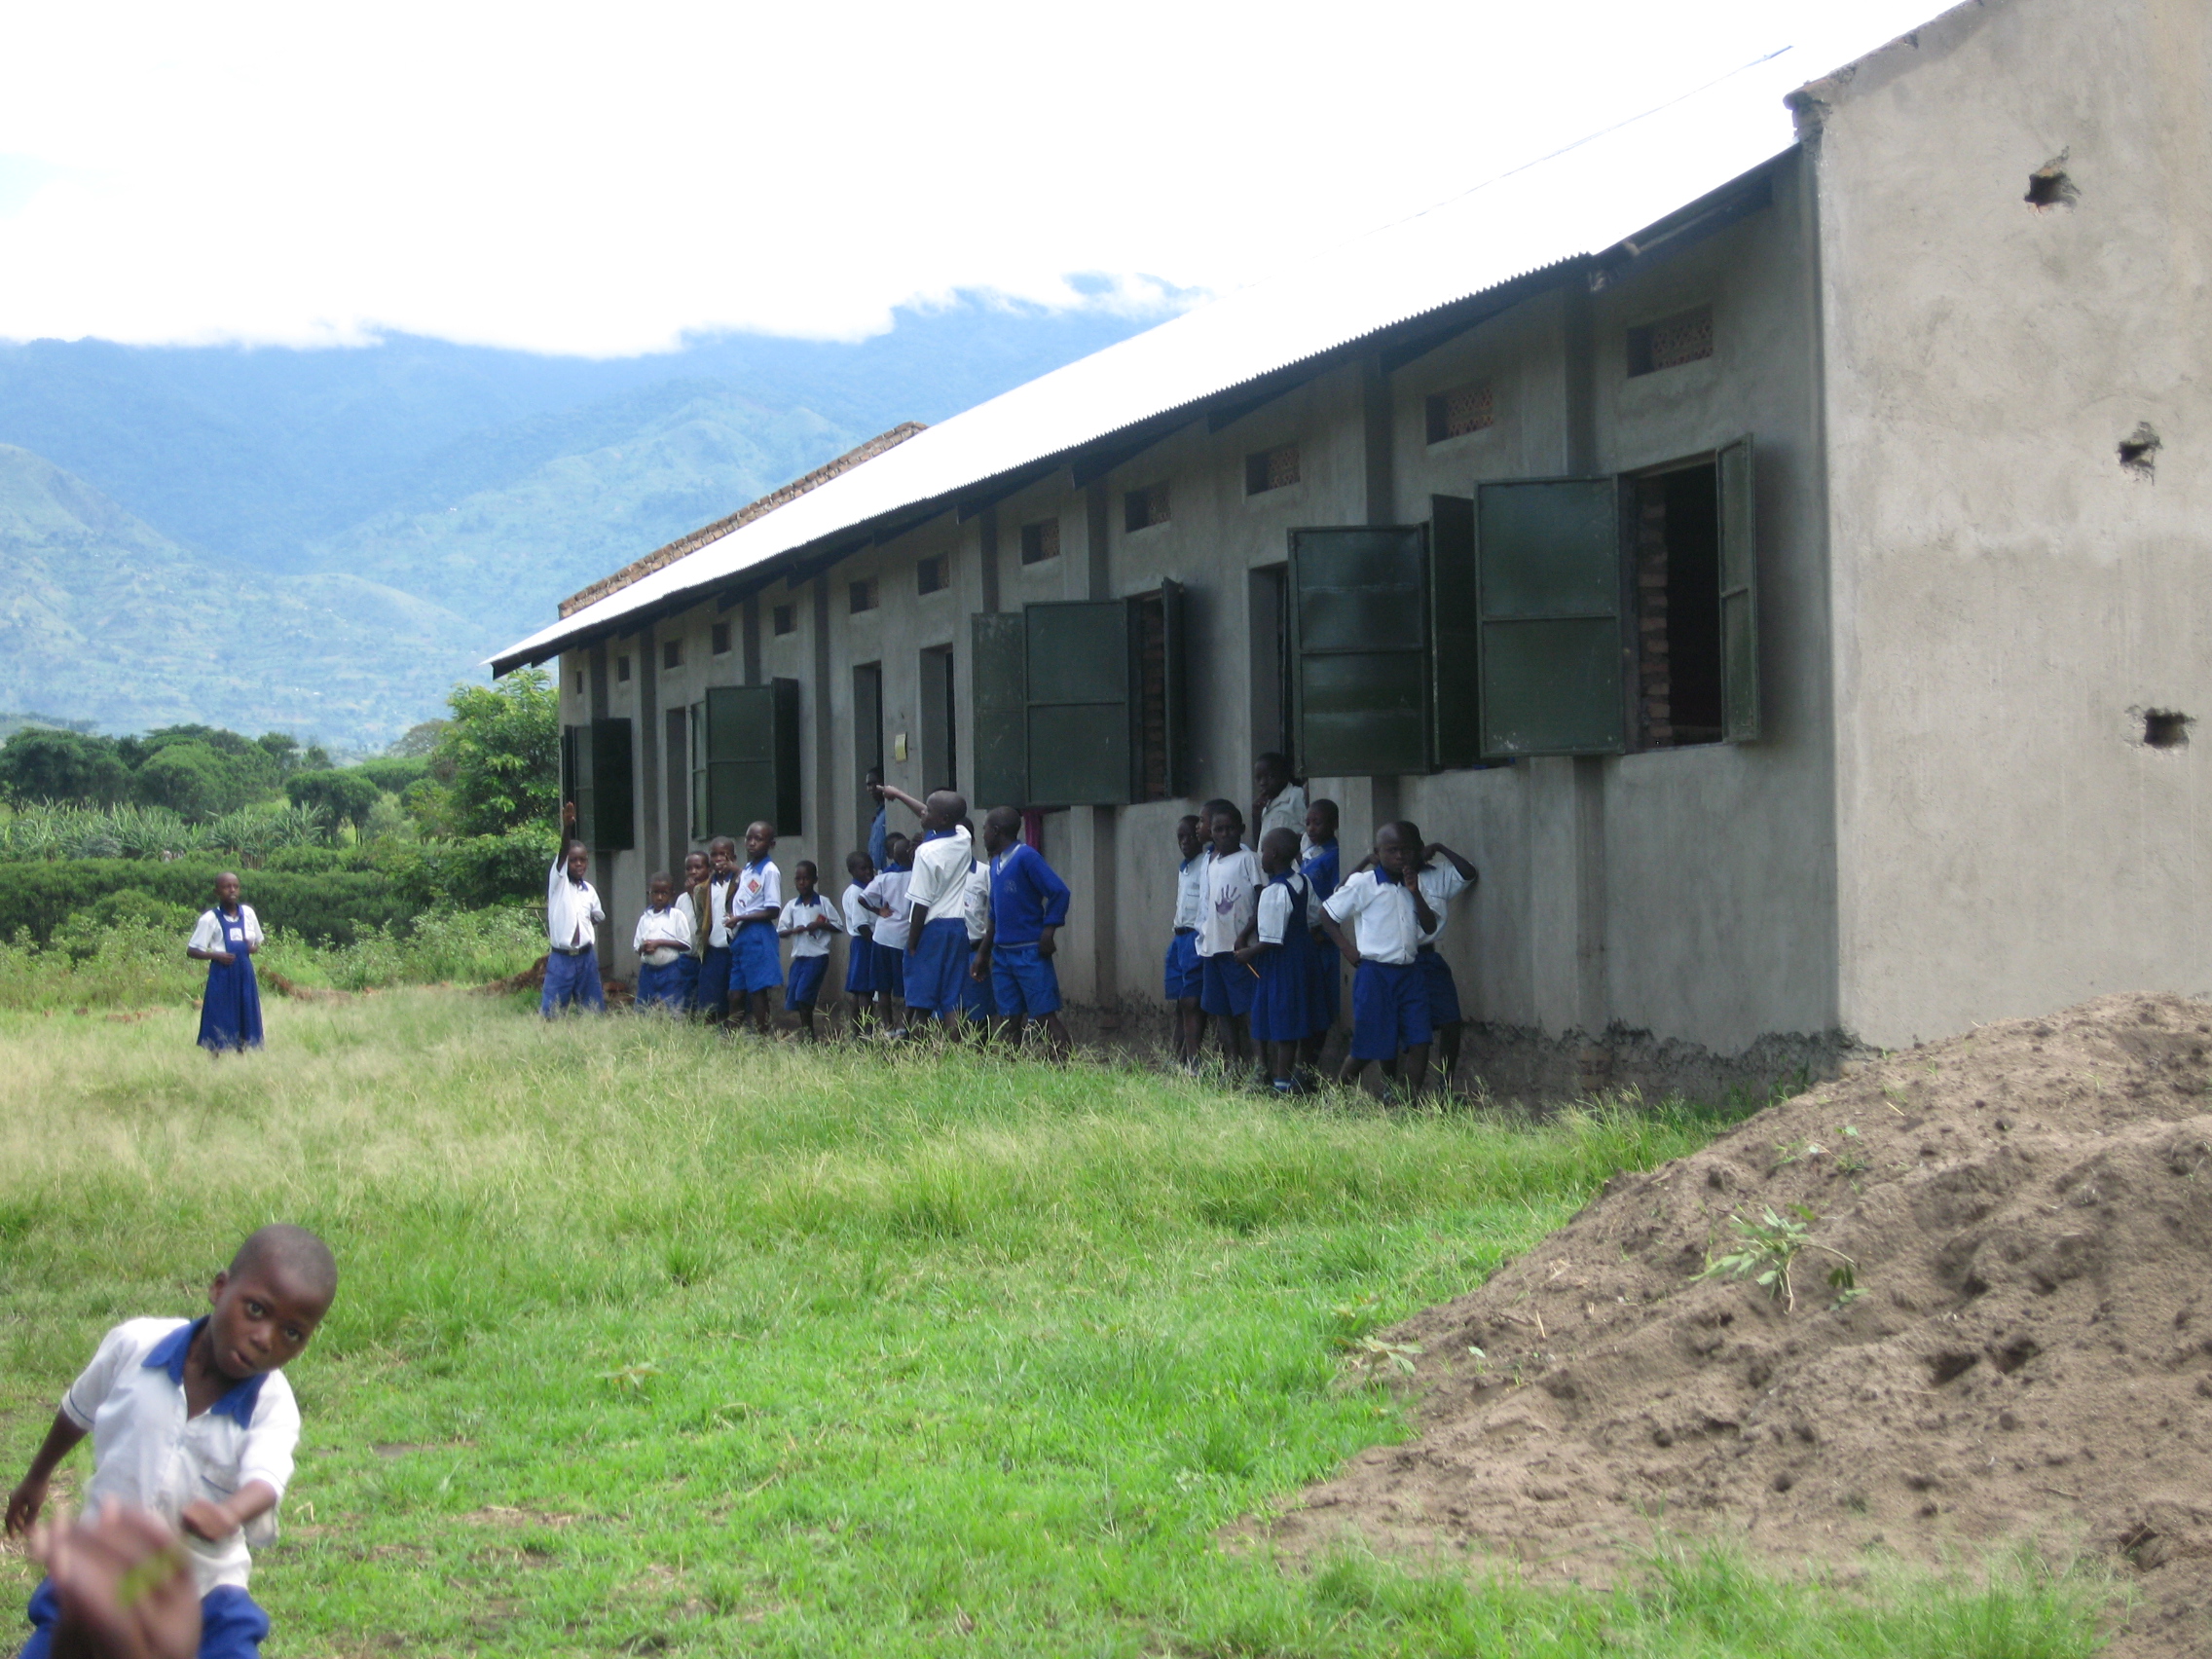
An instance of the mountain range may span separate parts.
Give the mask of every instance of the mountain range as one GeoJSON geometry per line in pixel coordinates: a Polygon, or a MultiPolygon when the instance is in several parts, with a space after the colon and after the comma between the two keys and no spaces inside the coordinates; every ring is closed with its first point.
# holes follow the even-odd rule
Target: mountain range
{"type": "Polygon", "coordinates": [[[899,312],[889,332],[853,344],[735,335],[650,356],[607,360],[553,357],[403,336],[344,349],[129,347],[96,340],[0,344],[0,709],[32,710],[128,731],[184,719],[374,748],[435,713],[455,680],[483,678],[486,654],[550,619],[561,597],[905,420],[937,421],[1157,321],[1107,306],[1052,311],[966,295],[943,307],[899,312]]]}

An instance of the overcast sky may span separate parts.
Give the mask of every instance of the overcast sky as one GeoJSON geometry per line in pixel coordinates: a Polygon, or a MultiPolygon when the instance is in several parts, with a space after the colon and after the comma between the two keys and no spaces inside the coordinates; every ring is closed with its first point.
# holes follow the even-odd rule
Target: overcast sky
{"type": "Polygon", "coordinates": [[[1217,5],[1139,0],[1114,5],[643,5],[121,6],[76,1],[0,9],[0,338],[98,336],[128,342],[350,343],[386,329],[540,350],[608,355],[668,349],[688,333],[737,329],[848,338],[888,327],[891,307],[969,288],[1067,303],[1071,273],[1218,293],[1419,208],[1735,71],[1751,95],[1715,107],[1765,112],[1779,149],[1790,132],[1779,96],[1927,18],[1934,0],[1724,0],[1217,5]]]}

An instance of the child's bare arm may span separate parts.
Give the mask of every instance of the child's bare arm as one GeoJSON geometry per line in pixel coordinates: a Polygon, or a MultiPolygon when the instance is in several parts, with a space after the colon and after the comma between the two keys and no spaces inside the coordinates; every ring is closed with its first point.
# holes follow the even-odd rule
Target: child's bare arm
{"type": "Polygon", "coordinates": [[[1449,862],[1463,880],[1473,886],[1479,879],[1478,870],[1472,862],[1439,842],[1430,844],[1422,850],[1421,860],[1423,864],[1440,855],[1449,862]]]}
{"type": "Polygon", "coordinates": [[[21,1535],[35,1523],[46,1499],[49,1483],[54,1470],[87,1433],[62,1413],[57,1413],[22,1482],[11,1493],[5,1516],[5,1532],[10,1535],[21,1535]]]}
{"type": "Polygon", "coordinates": [[[187,955],[189,959],[208,961],[227,966],[233,964],[236,959],[234,953],[220,950],[209,950],[188,946],[187,955]]]}
{"type": "Polygon", "coordinates": [[[884,797],[896,800],[909,809],[919,818],[925,810],[923,802],[911,794],[886,783],[881,788],[881,793],[884,797]]]}
{"type": "Polygon", "coordinates": [[[219,1504],[198,1499],[184,1507],[178,1519],[182,1530],[209,1542],[217,1541],[240,1530],[275,1507],[278,1501],[278,1493],[266,1482],[254,1479],[245,1483],[228,1499],[219,1504]]]}
{"type": "Polygon", "coordinates": [[[1331,942],[1335,945],[1346,962],[1355,967],[1359,964],[1360,958],[1356,947],[1345,935],[1339,922],[1324,909],[1321,916],[1321,927],[1331,942]]]}

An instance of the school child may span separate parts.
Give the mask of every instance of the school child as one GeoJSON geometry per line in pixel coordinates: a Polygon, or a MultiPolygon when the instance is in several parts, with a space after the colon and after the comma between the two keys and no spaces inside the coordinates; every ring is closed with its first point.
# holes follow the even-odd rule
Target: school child
{"type": "Polygon", "coordinates": [[[1423,843],[1418,827],[1409,822],[1399,825],[1414,851],[1408,855],[1419,891],[1436,917],[1434,928],[1424,931],[1417,949],[1417,963],[1422,971],[1436,1051],[1437,1069],[1444,1087],[1449,1089],[1458,1062],[1463,1031],[1463,1016],[1452,969],[1435,945],[1449,918],[1449,901],[1477,884],[1480,874],[1472,862],[1440,843],[1423,843]]]}
{"type": "MultiPolygon", "coordinates": [[[[962,977],[962,1009],[965,1022],[975,1030],[978,1041],[988,1041],[993,1034],[1000,1015],[990,974],[977,971],[977,954],[989,932],[990,906],[990,874],[987,861],[973,858],[963,890],[962,904],[968,950],[962,977]]],[[[976,843],[973,824],[963,823],[963,829],[970,832],[972,849],[976,843]]]]}
{"type": "Polygon", "coordinates": [[[1293,778],[1289,757],[1278,752],[1265,752],[1256,757],[1253,770],[1254,787],[1258,793],[1253,805],[1254,821],[1252,830],[1255,848],[1271,830],[1284,827],[1303,837],[1309,805],[1305,790],[1293,778]]]}
{"type": "Polygon", "coordinates": [[[701,905],[700,920],[705,928],[694,1006],[704,1012],[710,1023],[723,1021],[727,1014],[734,960],[728,912],[739,870],[736,842],[728,836],[715,836],[709,842],[710,876],[704,891],[695,902],[701,905]]]}
{"type": "Polygon", "coordinates": [[[908,863],[912,847],[905,834],[893,830],[886,835],[886,863],[866,888],[862,903],[875,919],[873,930],[873,958],[879,1003],[887,1036],[904,1038],[904,975],[909,914],[907,895],[912,872],[908,863]]]}
{"type": "Polygon", "coordinates": [[[950,791],[934,791],[923,803],[888,788],[885,793],[921,809],[922,837],[914,846],[912,874],[907,891],[907,947],[903,987],[906,1010],[957,1027],[962,1015],[961,984],[971,967],[965,911],[966,881],[974,863],[970,833],[960,827],[968,814],[965,798],[950,791]]]}
{"type": "Polygon", "coordinates": [[[1300,841],[1297,831],[1280,826],[1263,835],[1258,858],[1268,882],[1257,900],[1253,923],[1241,934],[1235,957],[1238,963],[1256,968],[1258,976],[1249,1016],[1251,1032],[1277,1094],[1293,1093],[1301,1049],[1315,1029],[1313,945],[1310,917],[1317,907],[1311,901],[1312,886],[1298,868],[1300,841]]]}
{"type": "Polygon", "coordinates": [[[675,908],[690,928],[690,944],[676,964],[682,981],[682,1010],[688,1013],[697,1007],[698,984],[706,925],[705,907],[712,875],[712,866],[705,852],[694,849],[685,854],[682,885],[675,900],[675,908]]]}
{"type": "Polygon", "coordinates": [[[852,1002],[852,1016],[856,1026],[872,1021],[878,989],[874,956],[873,932],[875,917],[865,905],[865,896],[877,871],[866,852],[854,851],[845,859],[849,884],[840,901],[848,942],[848,968],[844,987],[852,1002]]]}
{"type": "Polygon", "coordinates": [[[814,1014],[828,966],[831,935],[844,930],[838,910],[817,892],[817,867],[812,861],[800,860],[793,866],[794,897],[783,905],[776,924],[777,936],[792,940],[791,963],[785,995],[786,1010],[798,1015],[805,1040],[815,1041],[814,1014]]]}
{"type": "Polygon", "coordinates": [[[1038,852],[1019,840],[1021,814],[1011,806],[992,808],[983,825],[990,870],[990,927],[977,954],[978,970],[991,974],[994,997],[1012,1043],[1018,1045],[1032,1019],[1044,1025],[1050,1054],[1064,1060],[1072,1045],[1060,1013],[1061,1003],[1054,963],[1057,929],[1065,923],[1071,891],[1038,852]]]}
{"type": "Polygon", "coordinates": [[[1416,960],[1419,937],[1438,922],[1410,867],[1415,845],[1402,825],[1389,824],[1377,830],[1372,860],[1346,879],[1322,908],[1324,931],[1345,959],[1354,964],[1352,1042],[1339,1081],[1349,1083],[1363,1076],[1369,1064],[1392,1065],[1404,1058],[1400,1076],[1409,1078],[1416,1100],[1425,1091],[1431,1036],[1426,984],[1416,960]],[[1349,939],[1343,930],[1347,923],[1355,930],[1349,939]]]}
{"type": "Polygon", "coordinates": [[[1242,1065],[1250,1058],[1248,1018],[1258,976],[1252,967],[1236,959],[1235,952],[1244,929],[1252,920],[1262,878],[1258,858],[1242,844],[1244,827],[1241,812],[1232,803],[1222,801],[1207,824],[1213,851],[1204,867],[1204,887],[1197,947],[1202,970],[1200,1009],[1219,1023],[1221,1051],[1225,1061],[1242,1065]]]}
{"type": "Polygon", "coordinates": [[[215,904],[199,918],[187,945],[187,958],[209,962],[197,1042],[217,1058],[226,1050],[240,1051],[262,1046],[264,1035],[256,977],[250,958],[264,943],[264,934],[253,909],[240,901],[240,883],[237,873],[219,873],[214,884],[215,904]]]}
{"type": "Polygon", "coordinates": [[[1306,817],[1301,871],[1312,888],[1309,909],[1315,950],[1312,958],[1315,980],[1315,1030],[1303,1047],[1303,1064],[1316,1067],[1329,1034],[1341,1016],[1343,961],[1320,928],[1319,908],[1334,893],[1341,882],[1338,804],[1324,797],[1310,802],[1306,817]]]}
{"type": "Polygon", "coordinates": [[[676,897],[672,880],[665,872],[656,872],[647,879],[647,907],[639,915],[632,945],[640,960],[634,1006],[641,1010],[659,1007],[681,1014],[687,1009],[687,987],[682,966],[688,960],[695,933],[685,895],[682,901],[676,897]]]}
{"type": "MultiPolygon", "coordinates": [[[[580,841],[569,840],[555,860],[548,877],[547,921],[549,946],[539,1012],[547,1019],[572,1004],[598,1012],[605,1012],[604,991],[596,955],[596,926],[607,919],[598,895],[586,878],[590,857],[580,841]]],[[[564,828],[572,828],[577,811],[572,800],[564,804],[564,828]]]]}
{"type": "MultiPolygon", "coordinates": [[[[8,1499],[4,1528],[9,1534],[25,1534],[39,1518],[54,1471],[88,1432],[93,1439],[93,1471],[82,1496],[85,1509],[95,1513],[108,1502],[149,1512],[180,1532],[201,1605],[200,1659],[251,1659],[270,1631],[269,1618],[248,1594],[252,1544],[267,1543],[275,1534],[274,1515],[292,1475],[301,1416],[281,1369],[305,1347],[334,1298],[338,1274],[322,1240],[301,1228],[272,1225],[250,1235],[209,1288],[210,1311],[197,1320],[160,1316],[129,1319],[108,1331],[89,1365],[70,1386],[25,1476],[8,1499]]],[[[25,1659],[48,1659],[59,1611],[55,1586],[43,1581],[30,1598],[28,1617],[35,1631],[21,1652],[25,1659]]]]}
{"type": "Polygon", "coordinates": [[[1180,858],[1173,920],[1163,967],[1163,993],[1173,1013],[1173,1047],[1178,1063],[1194,1065],[1202,1048],[1206,1017],[1201,1007],[1202,970],[1197,951],[1197,935],[1203,900],[1205,843],[1197,815],[1187,815],[1178,821],[1174,832],[1180,858]]]}
{"type": "Polygon", "coordinates": [[[780,870],[768,858],[777,840],[773,826],[761,820],[748,826],[745,836],[746,861],[727,893],[728,925],[731,940],[730,993],[743,999],[741,1020],[747,1020],[763,1039],[771,1034],[770,993],[783,983],[784,975],[777,943],[776,922],[782,906],[780,870]]]}

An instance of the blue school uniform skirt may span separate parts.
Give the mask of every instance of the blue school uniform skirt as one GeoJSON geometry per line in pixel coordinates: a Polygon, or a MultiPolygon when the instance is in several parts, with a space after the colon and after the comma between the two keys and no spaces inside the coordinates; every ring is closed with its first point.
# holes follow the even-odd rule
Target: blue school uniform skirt
{"type": "Polygon", "coordinates": [[[830,961],[827,955],[793,955],[786,984],[785,1006],[788,1010],[812,1009],[817,1005],[830,961]]]}
{"type": "Polygon", "coordinates": [[[635,1005],[641,1009],[658,1007],[681,1013],[688,1009],[691,989],[695,982],[697,967],[695,960],[686,953],[669,963],[658,966],[641,962],[636,982],[635,1005]]]}
{"type": "Polygon", "coordinates": [[[1196,943],[1196,930],[1182,928],[1172,935],[1166,950],[1163,968],[1163,989],[1166,1000],[1171,1004],[1187,999],[1196,1000],[1201,995],[1202,973],[1196,943]]]}
{"type": "Polygon", "coordinates": [[[703,949],[693,993],[693,1006],[713,1018],[722,1018],[726,1014],[734,958],[730,946],[715,946],[710,943],[703,949]]]}
{"type": "Polygon", "coordinates": [[[1061,1002],[1054,962],[1041,955],[1037,942],[994,945],[991,969],[994,997],[1001,1014],[1007,1017],[1039,1018],[1059,1012],[1061,1002]]]}
{"type": "Polygon", "coordinates": [[[966,977],[969,952],[965,918],[954,916],[928,920],[905,965],[904,999],[909,1009],[945,1018],[961,1006],[961,982],[966,977]]]}
{"type": "Polygon", "coordinates": [[[873,937],[864,938],[856,936],[848,941],[848,967],[844,984],[847,993],[865,999],[871,998],[878,989],[873,937]]]}
{"type": "Polygon", "coordinates": [[[214,1051],[261,1047],[264,1039],[257,979],[252,967],[242,911],[235,920],[216,912],[222,931],[222,948],[235,956],[231,965],[209,962],[198,1037],[198,1044],[214,1051]]]}
{"type": "Polygon", "coordinates": [[[903,946],[894,946],[871,940],[870,945],[874,968],[875,988],[880,993],[897,1000],[903,1000],[904,995],[904,972],[905,954],[903,946]]]}
{"type": "MultiPolygon", "coordinates": [[[[209,1591],[200,1602],[203,1625],[198,1651],[199,1659],[255,1659],[270,1630],[270,1619],[242,1587],[224,1585],[209,1591]]],[[[48,1659],[59,1611],[58,1600],[49,1580],[42,1579],[30,1598],[26,1615],[34,1630],[18,1659],[48,1659]]]]}
{"type": "Polygon", "coordinates": [[[1202,977],[1200,1004],[1203,1013],[1216,1017],[1242,1016],[1250,1014],[1254,993],[1259,982],[1254,968],[1237,961],[1230,951],[1201,957],[1202,977]]]}
{"type": "Polygon", "coordinates": [[[994,992],[993,976],[987,973],[978,977],[973,973],[976,942],[970,940],[962,973],[961,1001],[964,1014],[970,1020],[999,1017],[1000,1011],[994,992]]]}
{"type": "Polygon", "coordinates": [[[730,973],[730,988],[733,993],[751,994],[776,988],[785,981],[774,924],[766,919],[743,923],[733,938],[733,961],[730,973]]]}
{"type": "Polygon", "coordinates": [[[1250,1008],[1251,1034],[1255,1041],[1272,1043],[1302,1042],[1316,1030],[1313,1003],[1314,981],[1312,938],[1307,923],[1307,894],[1294,896],[1283,942],[1260,954],[1256,962],[1259,972],[1250,1008]]]}
{"type": "Polygon", "coordinates": [[[1463,1018],[1456,991],[1456,979],[1448,963],[1432,945],[1419,947],[1416,962],[1422,972],[1426,992],[1430,1024],[1436,1030],[1461,1022],[1463,1018]]]}
{"type": "Polygon", "coordinates": [[[1431,1039],[1425,975],[1416,962],[1399,965],[1364,960],[1355,972],[1353,986],[1353,1029],[1350,1055],[1359,1060],[1392,1060],[1402,1051],[1429,1043],[1431,1039]]]}
{"type": "Polygon", "coordinates": [[[549,1018],[571,1004],[602,1012],[605,1008],[604,990],[594,946],[587,946],[580,951],[572,952],[555,949],[548,952],[540,1014],[549,1018]]]}

